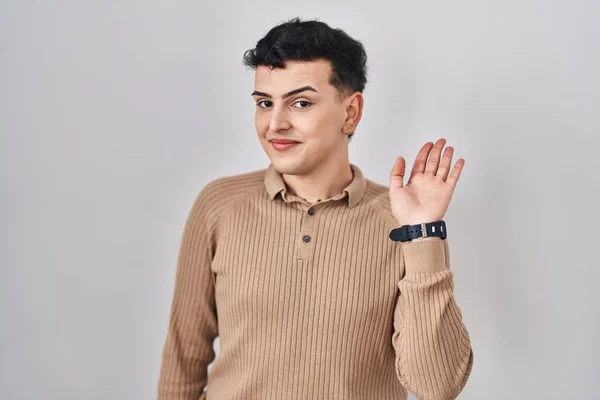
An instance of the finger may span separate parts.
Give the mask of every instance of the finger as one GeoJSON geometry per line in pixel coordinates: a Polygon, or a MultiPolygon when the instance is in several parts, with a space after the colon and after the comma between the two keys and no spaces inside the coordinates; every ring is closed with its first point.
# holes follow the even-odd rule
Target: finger
{"type": "Polygon", "coordinates": [[[438,169],[436,175],[440,177],[445,181],[447,178],[452,162],[452,158],[454,150],[452,146],[448,146],[445,150],[438,169]]]}
{"type": "Polygon", "coordinates": [[[446,181],[453,189],[453,191],[457,184],[457,182],[461,174],[461,172],[465,164],[465,160],[461,158],[456,162],[454,167],[451,172],[446,181]]]}
{"type": "Polygon", "coordinates": [[[447,139],[441,138],[436,141],[436,142],[429,155],[429,158],[426,165],[425,173],[436,174],[440,160],[440,156],[447,139]]]}
{"type": "Polygon", "coordinates": [[[390,177],[390,188],[403,187],[403,180],[405,173],[405,161],[403,157],[398,157],[391,172],[390,177]]]}
{"type": "Polygon", "coordinates": [[[412,168],[410,177],[409,182],[415,174],[424,172],[427,159],[429,152],[434,144],[431,142],[426,142],[422,147],[416,157],[412,168]]]}

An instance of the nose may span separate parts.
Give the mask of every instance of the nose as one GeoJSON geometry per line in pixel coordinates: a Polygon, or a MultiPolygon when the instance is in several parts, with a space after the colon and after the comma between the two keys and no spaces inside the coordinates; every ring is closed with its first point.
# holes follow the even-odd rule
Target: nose
{"type": "Polygon", "coordinates": [[[288,130],[290,127],[290,125],[287,113],[285,109],[278,109],[274,107],[272,110],[271,117],[269,123],[269,129],[273,132],[277,132],[281,130],[288,130]]]}

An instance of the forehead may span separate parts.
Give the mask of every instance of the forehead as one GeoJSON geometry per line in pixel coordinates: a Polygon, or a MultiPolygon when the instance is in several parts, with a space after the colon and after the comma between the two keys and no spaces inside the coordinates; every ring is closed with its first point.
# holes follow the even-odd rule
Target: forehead
{"type": "Polygon", "coordinates": [[[301,86],[310,85],[321,91],[326,89],[329,84],[329,79],[331,71],[331,64],[326,60],[316,60],[314,61],[287,61],[284,69],[278,68],[272,69],[269,67],[261,65],[257,67],[255,75],[255,90],[260,90],[269,91],[275,93],[283,93],[301,86]]]}

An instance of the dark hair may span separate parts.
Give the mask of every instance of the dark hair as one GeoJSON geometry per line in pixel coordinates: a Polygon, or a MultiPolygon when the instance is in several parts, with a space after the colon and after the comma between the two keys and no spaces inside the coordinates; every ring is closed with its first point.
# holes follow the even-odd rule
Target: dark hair
{"type": "MultiPolygon", "coordinates": [[[[334,29],[325,23],[316,20],[301,21],[299,16],[274,27],[261,39],[257,43],[255,48],[244,51],[243,61],[245,66],[255,69],[260,65],[275,68],[285,68],[287,61],[312,61],[323,59],[330,62],[332,70],[329,82],[337,91],[339,101],[347,95],[357,91],[363,93],[367,79],[366,52],[361,42],[352,38],[341,29],[334,29]]],[[[353,133],[347,138],[350,142],[353,133]]]]}

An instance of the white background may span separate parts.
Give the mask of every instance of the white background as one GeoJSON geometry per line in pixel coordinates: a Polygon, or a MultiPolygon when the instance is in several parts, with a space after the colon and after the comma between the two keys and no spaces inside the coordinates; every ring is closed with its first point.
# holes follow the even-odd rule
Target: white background
{"type": "Polygon", "coordinates": [[[304,1],[300,2],[244,1],[19,1],[0,1],[0,400],[53,399],[154,399],[162,349],[166,333],[180,235],[193,200],[203,186],[214,178],[265,168],[269,164],[254,130],[253,73],[242,66],[242,54],[273,26],[295,16],[315,18],[346,31],[366,46],[369,67],[363,118],[350,146],[350,158],[370,179],[386,185],[396,156],[405,156],[409,169],[421,144],[443,136],[467,162],[445,219],[452,239],[451,263],[455,276],[455,295],[472,338],[475,368],[459,399],[600,399],[598,358],[600,354],[599,245],[600,214],[597,209],[600,186],[599,138],[600,4],[596,1],[477,0],[453,2],[304,1]]]}

